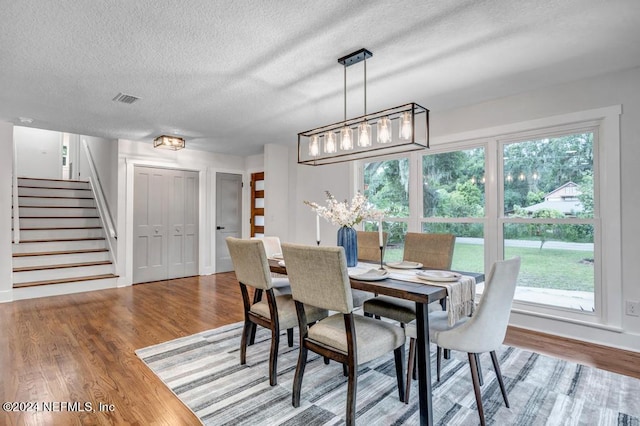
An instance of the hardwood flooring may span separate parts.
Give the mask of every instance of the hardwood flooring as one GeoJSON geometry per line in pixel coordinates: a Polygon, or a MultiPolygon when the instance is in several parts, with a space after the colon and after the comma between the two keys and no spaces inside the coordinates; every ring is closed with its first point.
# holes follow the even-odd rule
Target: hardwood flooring
{"type": "MultiPolygon", "coordinates": [[[[72,424],[184,425],[198,424],[198,420],[134,354],[137,349],[242,320],[241,294],[233,272],[216,275],[188,278],[137,285],[130,287],[0,304],[0,322],[2,329],[0,336],[0,401],[39,402],[39,411],[0,413],[0,424],[13,425],[72,424]],[[42,402],[81,403],[90,402],[95,412],[73,412],[62,404],[63,411],[43,411],[42,402]],[[99,403],[112,405],[113,411],[99,411],[99,403]]],[[[519,329],[510,329],[507,338],[509,344],[595,366],[640,378],[640,354],[585,343],[519,329]]]]}

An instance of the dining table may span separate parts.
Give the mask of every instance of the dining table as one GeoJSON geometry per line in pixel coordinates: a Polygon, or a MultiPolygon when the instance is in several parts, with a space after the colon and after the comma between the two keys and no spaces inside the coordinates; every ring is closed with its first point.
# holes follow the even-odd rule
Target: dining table
{"type": "MultiPolygon", "coordinates": [[[[374,281],[360,280],[350,276],[350,282],[352,289],[362,290],[380,295],[390,296],[415,302],[416,306],[416,318],[417,338],[416,343],[417,351],[419,410],[420,425],[433,425],[432,387],[430,352],[428,304],[433,302],[446,300],[447,294],[446,287],[411,281],[407,281],[395,278],[387,278],[374,281]]],[[[286,274],[286,265],[282,260],[268,259],[271,272],[286,274]]],[[[456,271],[464,275],[474,277],[477,283],[484,281],[484,274],[456,271]]],[[[381,266],[371,264],[372,268],[381,266]]]]}

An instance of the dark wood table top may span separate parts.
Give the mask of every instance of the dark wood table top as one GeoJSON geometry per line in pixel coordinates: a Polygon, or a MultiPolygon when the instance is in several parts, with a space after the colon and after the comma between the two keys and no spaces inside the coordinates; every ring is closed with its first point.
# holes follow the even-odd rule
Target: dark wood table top
{"type": "MultiPolygon", "coordinates": [[[[369,292],[396,297],[422,303],[429,303],[440,300],[446,297],[446,288],[422,283],[412,282],[389,278],[378,281],[364,281],[350,278],[352,288],[369,292]]],[[[282,266],[278,264],[279,260],[269,259],[269,264],[271,272],[286,274],[286,266],[282,266]]],[[[476,279],[476,283],[484,281],[484,274],[464,272],[459,272],[465,275],[471,276],[476,279]]]]}

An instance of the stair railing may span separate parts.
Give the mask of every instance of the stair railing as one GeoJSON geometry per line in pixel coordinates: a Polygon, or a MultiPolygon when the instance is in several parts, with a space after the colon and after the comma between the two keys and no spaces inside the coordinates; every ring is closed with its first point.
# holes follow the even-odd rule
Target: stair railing
{"type": "Polygon", "coordinates": [[[13,139],[13,166],[12,183],[13,189],[12,193],[13,203],[13,240],[14,244],[20,244],[20,229],[19,206],[18,179],[18,175],[17,166],[18,162],[17,157],[17,149],[15,140],[15,136],[13,139]]]}
{"type": "Polygon", "coordinates": [[[83,150],[88,163],[90,172],[89,181],[94,194],[97,207],[102,224],[107,234],[107,240],[113,263],[116,265],[116,258],[114,257],[117,235],[113,220],[107,204],[105,198],[102,186],[93,160],[92,155],[86,140],[82,139],[83,150]]]}

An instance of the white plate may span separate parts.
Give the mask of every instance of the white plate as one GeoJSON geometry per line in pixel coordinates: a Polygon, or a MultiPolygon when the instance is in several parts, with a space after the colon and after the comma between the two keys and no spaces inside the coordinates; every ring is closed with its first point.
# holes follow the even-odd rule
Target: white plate
{"type": "Polygon", "coordinates": [[[367,281],[374,281],[383,280],[389,277],[390,273],[387,270],[371,269],[365,273],[349,275],[350,277],[358,280],[367,281]]]}
{"type": "Polygon", "coordinates": [[[442,282],[451,282],[456,281],[461,278],[461,274],[449,271],[432,270],[416,271],[416,275],[420,278],[431,281],[442,282]]]}
{"type": "Polygon", "coordinates": [[[274,259],[283,259],[283,254],[281,253],[275,253],[270,256],[274,259]]]}
{"type": "Polygon", "coordinates": [[[284,260],[280,260],[279,262],[278,260],[278,265],[284,267],[285,267],[285,263],[284,260]]]}
{"type": "Polygon", "coordinates": [[[417,262],[407,261],[404,261],[400,262],[387,262],[386,265],[387,266],[391,268],[400,269],[416,269],[420,268],[424,265],[422,264],[417,262]]]}

